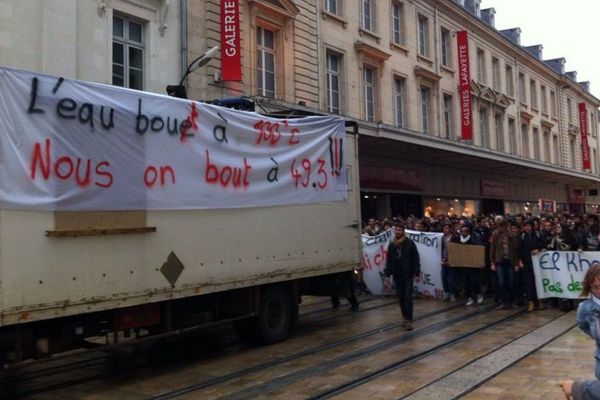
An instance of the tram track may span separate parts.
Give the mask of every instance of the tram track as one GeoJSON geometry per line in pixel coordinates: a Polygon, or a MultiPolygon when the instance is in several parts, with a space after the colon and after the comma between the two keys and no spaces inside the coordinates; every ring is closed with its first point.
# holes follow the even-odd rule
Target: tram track
{"type": "MultiPolygon", "coordinates": [[[[491,323],[468,332],[438,345],[426,350],[379,368],[359,378],[322,392],[306,399],[309,400],[320,400],[329,399],[340,395],[399,369],[414,363],[432,355],[437,352],[465,341],[483,332],[496,326],[517,318],[526,313],[526,311],[522,310],[513,314],[491,323]]],[[[426,384],[421,386],[407,394],[402,396],[399,400],[406,399],[423,389],[436,383],[464,368],[464,367],[493,353],[504,347],[509,345],[543,326],[550,324],[559,318],[563,316],[563,313],[545,322],[542,326],[536,326],[520,334],[498,347],[495,347],[486,352],[451,370],[440,377],[426,384]]]]}
{"type": "MultiPolygon", "coordinates": [[[[36,361],[21,367],[24,371],[20,371],[16,368],[3,372],[0,377],[0,392],[8,388],[17,396],[26,396],[53,391],[103,378],[111,375],[118,374],[133,368],[152,367],[156,363],[143,357],[129,365],[116,366],[111,354],[106,354],[111,349],[102,349],[50,358],[36,361]],[[73,373],[80,374],[84,371],[89,371],[90,375],[75,379],[69,379],[63,382],[54,382],[48,385],[35,385],[35,379],[47,379],[52,376],[58,376],[73,373]],[[28,389],[14,391],[14,387],[29,385],[28,389]],[[73,361],[68,359],[81,356],[90,358],[73,361]],[[44,365],[63,361],[67,363],[56,365],[44,365]],[[33,366],[34,370],[26,371],[33,366]]],[[[396,300],[384,301],[366,308],[363,304],[383,299],[370,297],[361,301],[362,307],[358,312],[346,311],[341,310],[334,315],[307,321],[304,325],[318,324],[350,316],[362,312],[397,304],[396,300]]],[[[330,305],[329,307],[309,311],[301,314],[301,318],[308,315],[313,315],[332,310],[330,305]]],[[[222,345],[223,347],[232,346],[240,342],[236,338],[234,341],[222,345]]],[[[145,345],[140,342],[138,349],[145,345]]],[[[452,306],[437,312],[456,307],[452,306]]]]}

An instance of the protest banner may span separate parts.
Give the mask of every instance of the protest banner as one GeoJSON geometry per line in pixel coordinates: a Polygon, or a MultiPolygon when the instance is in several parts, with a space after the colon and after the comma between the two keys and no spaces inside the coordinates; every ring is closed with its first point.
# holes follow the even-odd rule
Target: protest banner
{"type": "Polygon", "coordinates": [[[448,243],[448,261],[451,267],[460,267],[481,268],[485,266],[485,247],[481,245],[460,244],[456,243],[448,243]]]}
{"type": "Polygon", "coordinates": [[[344,119],[333,116],[315,116],[293,119],[273,119],[254,113],[237,111],[203,103],[117,87],[54,77],[47,75],[0,67],[0,206],[4,208],[47,210],[127,210],[228,208],[302,204],[343,200],[347,198],[346,172],[344,154],[344,119]]]}
{"type": "Polygon", "coordinates": [[[590,266],[595,262],[600,262],[600,252],[555,251],[544,251],[536,255],[532,256],[536,285],[537,294],[539,298],[547,298],[551,297],[571,299],[576,299],[581,297],[581,292],[585,275],[590,266]]]}
{"type": "MultiPolygon", "coordinates": [[[[441,279],[441,248],[442,234],[405,230],[405,234],[414,241],[419,254],[421,266],[421,274],[415,282],[414,292],[423,296],[440,298],[444,295],[441,279]]],[[[393,228],[375,236],[362,235],[363,251],[363,280],[372,295],[395,295],[396,291],[392,277],[386,277],[383,272],[387,258],[387,251],[389,244],[394,239],[394,232],[393,228]]]]}

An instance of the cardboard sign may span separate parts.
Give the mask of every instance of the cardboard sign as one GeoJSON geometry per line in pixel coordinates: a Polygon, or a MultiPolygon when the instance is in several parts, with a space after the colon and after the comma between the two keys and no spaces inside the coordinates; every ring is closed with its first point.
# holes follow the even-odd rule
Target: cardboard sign
{"type": "Polygon", "coordinates": [[[449,264],[453,267],[462,267],[481,268],[485,266],[485,247],[481,245],[475,245],[452,243],[448,243],[448,258],[449,264]]]}

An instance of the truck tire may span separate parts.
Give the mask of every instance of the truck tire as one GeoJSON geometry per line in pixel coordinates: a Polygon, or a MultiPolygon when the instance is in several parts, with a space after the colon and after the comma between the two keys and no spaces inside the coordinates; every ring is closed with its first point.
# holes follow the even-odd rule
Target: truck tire
{"type": "Polygon", "coordinates": [[[265,344],[269,344],[279,342],[287,338],[290,332],[292,324],[292,306],[290,302],[290,296],[284,287],[280,286],[271,286],[266,289],[261,299],[258,318],[256,320],[260,341],[265,344]]]}

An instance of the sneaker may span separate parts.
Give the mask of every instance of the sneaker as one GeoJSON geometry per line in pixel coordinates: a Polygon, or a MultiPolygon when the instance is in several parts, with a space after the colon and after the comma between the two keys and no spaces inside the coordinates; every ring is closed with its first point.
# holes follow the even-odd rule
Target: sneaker
{"type": "Polygon", "coordinates": [[[408,331],[412,331],[413,330],[412,321],[406,321],[405,329],[408,331]]]}
{"type": "Polygon", "coordinates": [[[528,301],[527,312],[531,312],[535,310],[535,306],[533,301],[528,301]]]}
{"type": "Polygon", "coordinates": [[[457,299],[455,295],[453,293],[450,297],[450,302],[454,303],[455,301],[456,303],[457,299]]]}
{"type": "Polygon", "coordinates": [[[474,304],[474,302],[473,298],[470,297],[466,300],[468,301],[464,304],[467,306],[469,306],[474,304]]]}
{"type": "Polygon", "coordinates": [[[482,304],[484,300],[484,298],[482,294],[478,294],[477,297],[477,304],[482,304]]]}

